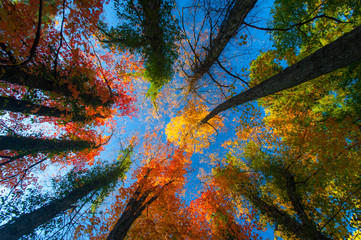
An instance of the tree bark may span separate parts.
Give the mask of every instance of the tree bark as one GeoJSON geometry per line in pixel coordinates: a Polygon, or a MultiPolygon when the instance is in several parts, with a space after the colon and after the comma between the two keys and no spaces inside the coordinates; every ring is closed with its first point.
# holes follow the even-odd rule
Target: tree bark
{"type": "Polygon", "coordinates": [[[138,217],[140,216],[144,209],[157,199],[159,195],[156,195],[151,198],[147,201],[145,202],[146,198],[149,196],[150,192],[145,193],[139,197],[140,193],[141,192],[136,192],[133,196],[129,201],[124,211],[107,238],[107,240],[121,240],[125,238],[131,226],[138,217]]]}
{"type": "MultiPolygon", "coordinates": [[[[142,213],[145,208],[158,199],[160,191],[162,191],[165,187],[174,181],[170,181],[162,186],[156,186],[151,189],[147,190],[142,193],[143,184],[140,183],[132,197],[128,202],[126,207],[124,211],[112,230],[108,236],[106,240],[121,240],[125,238],[131,226],[134,222],[142,213]],[[155,193],[147,202],[146,200],[151,193],[155,193]]],[[[142,178],[144,182],[148,177],[149,172],[142,178]]]]}
{"type": "Polygon", "coordinates": [[[305,225],[297,221],[276,206],[270,205],[261,199],[258,195],[254,193],[250,193],[247,197],[256,207],[263,214],[271,218],[275,222],[284,226],[286,229],[295,234],[302,239],[307,240],[332,240],[320,232],[314,229],[310,229],[308,225],[305,225]]]}
{"type": "MultiPolygon", "coordinates": [[[[68,115],[72,114],[72,112],[59,109],[42,105],[32,103],[31,101],[22,100],[18,100],[12,97],[6,97],[0,96],[0,110],[4,110],[14,112],[19,112],[19,113],[35,115],[40,116],[46,116],[59,118],[63,118],[68,115]]],[[[95,115],[84,115],[73,113],[74,116],[72,116],[71,121],[78,122],[86,122],[97,117],[105,118],[99,114],[95,115]]]]}
{"type": "Polygon", "coordinates": [[[239,94],[231,98],[219,105],[210,112],[200,123],[203,124],[207,123],[213,117],[224,111],[242,104],[251,101],[279,92],[286,89],[294,87],[318,77],[347,66],[360,60],[361,60],[361,25],[350,32],[345,34],[333,42],[327,45],[295,64],[285,69],[279,73],[269,78],[258,85],[239,94]]]}
{"type": "Polygon", "coordinates": [[[80,140],[69,140],[47,139],[43,139],[27,137],[13,136],[0,136],[0,151],[7,150],[19,151],[30,152],[54,152],[75,151],[79,151],[83,150],[87,148],[91,148],[95,147],[94,143],[86,141],[80,140]]]}
{"type": "Polygon", "coordinates": [[[143,30],[144,34],[155,54],[162,56],[163,54],[162,46],[163,44],[163,32],[160,25],[160,9],[162,2],[162,0],[140,0],[139,2],[141,5],[143,9],[144,19],[144,28],[143,30]]]}
{"type": "Polygon", "coordinates": [[[66,82],[70,82],[76,88],[79,93],[79,98],[87,105],[98,106],[102,105],[107,106],[111,105],[114,102],[110,99],[104,103],[100,96],[98,94],[95,89],[88,89],[86,93],[78,84],[84,83],[88,81],[88,79],[67,79],[64,77],[55,77],[45,69],[41,71],[41,74],[32,74],[28,73],[25,69],[21,67],[7,66],[0,66],[0,79],[7,82],[28,87],[56,93],[62,96],[73,97],[73,93],[71,90],[71,85],[66,82]]]}
{"type": "Polygon", "coordinates": [[[107,174],[103,174],[99,177],[97,177],[88,183],[79,188],[72,191],[63,198],[54,200],[42,207],[29,213],[24,214],[12,221],[0,227],[0,239],[13,240],[18,239],[22,236],[31,233],[35,229],[45,223],[49,221],[55,217],[59,214],[67,210],[72,208],[78,201],[86,196],[90,193],[110,184],[118,179],[117,177],[127,169],[121,164],[119,164],[107,174]]]}
{"type": "Polygon", "coordinates": [[[208,51],[205,57],[201,62],[196,65],[192,71],[194,74],[187,78],[190,84],[191,89],[197,81],[206,73],[207,73],[212,66],[218,59],[220,55],[228,43],[236,34],[239,28],[243,23],[248,14],[253,8],[257,1],[258,0],[236,0],[227,17],[223,21],[215,39],[211,43],[208,51]]]}

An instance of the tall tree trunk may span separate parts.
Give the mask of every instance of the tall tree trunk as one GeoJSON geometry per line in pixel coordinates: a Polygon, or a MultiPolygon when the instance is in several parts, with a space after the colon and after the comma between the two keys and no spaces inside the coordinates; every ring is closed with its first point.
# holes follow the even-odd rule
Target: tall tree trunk
{"type": "MultiPolygon", "coordinates": [[[[132,197],[128,202],[126,207],[124,211],[112,230],[111,231],[106,240],[121,240],[125,238],[131,226],[138,217],[142,214],[143,210],[157,199],[158,199],[160,193],[165,187],[173,182],[173,180],[161,186],[156,186],[149,190],[147,190],[142,193],[143,184],[140,184],[137,188],[132,197]],[[147,201],[146,200],[151,193],[154,193],[152,197],[147,201]]],[[[143,180],[147,180],[148,174],[146,174],[143,178],[143,180]]]]}
{"type": "Polygon", "coordinates": [[[244,19],[246,18],[248,14],[253,8],[257,1],[258,0],[236,0],[229,12],[228,16],[223,21],[217,35],[214,40],[210,44],[209,49],[204,59],[196,65],[192,71],[194,73],[188,79],[190,86],[188,87],[192,88],[197,81],[206,73],[207,73],[212,66],[218,59],[220,55],[232,37],[234,37],[238,31],[240,26],[244,23],[244,19]]]}
{"type": "Polygon", "coordinates": [[[200,123],[203,124],[207,123],[210,119],[222,112],[238,105],[261,98],[286,89],[294,87],[318,77],[347,66],[360,60],[361,60],[361,25],[350,32],[345,34],[333,42],[327,45],[295,64],[285,69],[279,73],[269,78],[258,85],[239,94],[231,98],[219,105],[210,112],[200,123]]]}
{"type": "Polygon", "coordinates": [[[80,140],[67,140],[47,139],[43,139],[27,137],[13,136],[0,136],[0,151],[5,150],[21,151],[28,152],[26,151],[35,152],[53,152],[74,151],[78,151],[83,150],[87,148],[91,148],[95,147],[94,143],[86,141],[80,140]]]}
{"type": "Polygon", "coordinates": [[[73,113],[69,111],[61,110],[55,108],[42,105],[35,104],[30,101],[22,100],[18,100],[12,97],[6,97],[0,96],[0,110],[4,110],[13,112],[17,112],[25,114],[37,115],[38,116],[47,116],[59,118],[63,118],[70,114],[74,114],[71,119],[71,121],[80,122],[86,122],[96,117],[105,118],[99,114],[95,115],[89,116],[83,114],[73,113]]]}
{"type": "Polygon", "coordinates": [[[107,238],[107,240],[121,240],[125,238],[131,226],[134,222],[141,214],[146,207],[148,206],[158,198],[158,195],[154,196],[147,201],[145,202],[146,198],[149,196],[150,192],[145,193],[139,197],[140,193],[141,192],[136,192],[133,196],[129,201],[124,211],[112,230],[107,238]]]}
{"type": "Polygon", "coordinates": [[[45,69],[41,70],[39,74],[34,74],[30,73],[23,68],[19,67],[9,66],[0,66],[0,79],[7,82],[28,87],[56,93],[62,96],[73,97],[73,93],[71,90],[71,86],[72,85],[68,84],[69,80],[79,93],[79,97],[83,103],[87,105],[98,106],[102,105],[107,106],[111,105],[113,103],[111,99],[104,103],[99,95],[95,89],[89,89],[85,92],[80,85],[80,84],[88,81],[90,79],[68,79],[59,76],[55,77],[52,73],[45,69]]]}
{"type": "MultiPolygon", "coordinates": [[[[85,197],[93,191],[97,191],[108,185],[117,181],[119,176],[123,175],[128,168],[129,167],[121,162],[111,170],[106,172],[102,172],[89,182],[78,188],[72,191],[63,198],[54,200],[42,207],[29,213],[24,214],[12,221],[0,227],[0,239],[13,240],[18,239],[22,236],[31,233],[33,230],[52,219],[63,212],[73,207],[77,202],[79,200],[85,197]]],[[[128,157],[129,151],[124,158],[128,157]]]]}
{"type": "Polygon", "coordinates": [[[250,193],[247,197],[255,206],[261,213],[271,218],[275,222],[284,226],[286,229],[295,234],[302,239],[307,240],[332,240],[320,232],[313,228],[311,228],[307,225],[301,223],[297,221],[290,216],[285,212],[277,207],[269,204],[262,200],[258,195],[254,193],[250,193]]]}
{"type": "Polygon", "coordinates": [[[143,32],[149,42],[150,45],[152,49],[155,54],[162,57],[163,55],[163,50],[162,48],[163,44],[162,42],[164,37],[163,34],[164,34],[161,28],[160,23],[160,10],[162,2],[162,0],[140,0],[139,2],[141,5],[143,9],[144,18],[145,20],[143,32]]]}

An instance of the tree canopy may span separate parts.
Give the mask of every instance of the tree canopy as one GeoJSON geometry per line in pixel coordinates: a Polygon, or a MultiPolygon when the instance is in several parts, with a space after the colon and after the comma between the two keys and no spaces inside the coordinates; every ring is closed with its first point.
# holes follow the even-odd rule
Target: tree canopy
{"type": "Polygon", "coordinates": [[[361,83],[361,3],[357,0],[267,0],[263,1],[251,0],[130,0],[124,1],[84,0],[33,0],[23,1],[1,0],[0,7],[0,238],[9,239],[269,239],[360,239],[361,157],[361,83]]]}

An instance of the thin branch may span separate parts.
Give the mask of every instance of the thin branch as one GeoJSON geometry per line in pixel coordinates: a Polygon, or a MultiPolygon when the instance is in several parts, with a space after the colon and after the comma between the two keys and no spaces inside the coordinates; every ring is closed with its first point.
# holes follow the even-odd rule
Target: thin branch
{"type": "Polygon", "coordinates": [[[220,63],[219,59],[217,59],[217,62],[218,64],[221,68],[223,70],[228,74],[233,77],[239,80],[244,83],[248,88],[249,86],[248,82],[247,82],[239,77],[233,74],[229,71],[220,63]]]}
{"type": "Polygon", "coordinates": [[[34,152],[29,151],[27,152],[26,152],[19,154],[15,156],[0,156],[0,158],[3,158],[10,159],[4,162],[0,163],[0,167],[10,163],[25,156],[30,154],[34,152]]]}
{"type": "Polygon", "coordinates": [[[294,28],[308,23],[320,18],[324,18],[332,20],[337,22],[338,23],[351,23],[349,22],[344,22],[336,18],[328,16],[324,14],[322,14],[314,17],[308,20],[294,24],[287,28],[267,28],[255,26],[245,22],[244,23],[246,26],[254,28],[259,30],[270,31],[288,31],[294,28]]]}
{"type": "Polygon", "coordinates": [[[56,53],[54,64],[54,75],[56,75],[56,71],[58,62],[59,53],[62,46],[63,38],[63,31],[65,16],[65,4],[66,0],[63,0],[63,4],[62,5],[63,7],[62,20],[60,34],[60,41],[59,46],[56,53]]]}
{"type": "Polygon", "coordinates": [[[34,41],[32,46],[30,50],[30,54],[28,58],[28,59],[23,62],[19,64],[19,66],[23,66],[27,64],[28,62],[32,60],[32,59],[35,55],[37,46],[38,46],[40,39],[41,32],[42,16],[43,4],[43,0],[40,0],[39,7],[39,9],[37,29],[34,41]]]}

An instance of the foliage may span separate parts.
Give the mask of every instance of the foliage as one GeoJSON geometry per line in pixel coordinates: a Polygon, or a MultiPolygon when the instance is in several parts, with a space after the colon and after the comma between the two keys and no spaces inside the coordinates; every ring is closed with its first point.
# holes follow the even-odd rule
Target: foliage
{"type": "MultiPolygon", "coordinates": [[[[294,239],[300,236],[279,218],[271,214],[271,210],[266,211],[264,205],[260,205],[260,199],[269,206],[304,224],[307,218],[317,231],[331,238],[343,238],[351,235],[359,223],[350,221],[358,215],[359,181],[359,136],[360,138],[358,109],[359,97],[357,91],[359,83],[359,63],[349,67],[321,77],[309,83],[261,99],[258,103],[265,108],[266,115],[256,123],[242,123],[237,134],[239,139],[230,143],[230,157],[222,161],[225,165],[215,170],[215,178],[224,181],[227,190],[241,197],[261,212],[261,220],[276,225],[276,234],[286,239],[294,239]],[[293,177],[295,189],[292,196],[290,188],[293,177]]],[[[341,23],[329,18],[320,18],[316,21],[301,25],[289,31],[278,31],[272,32],[277,49],[262,53],[252,64],[250,69],[251,85],[256,85],[282,70],[285,65],[291,65],[351,29],[352,23],[341,23]]],[[[292,25],[321,14],[351,22],[356,21],[358,11],[345,11],[339,10],[353,6],[327,0],[320,5],[315,1],[276,1],[272,29],[287,28],[292,25]],[[343,5],[336,9],[336,4],[343,5]]]]}
{"type": "Polygon", "coordinates": [[[21,181],[25,185],[34,180],[27,176],[37,166],[44,170],[48,158],[53,163],[72,164],[81,168],[88,164],[92,164],[96,155],[102,150],[101,146],[107,142],[114,126],[113,117],[130,115],[136,110],[132,104],[134,100],[130,90],[131,85],[124,73],[130,69],[137,68],[133,59],[126,55],[118,61],[112,52],[103,51],[93,37],[102,12],[104,1],[98,0],[84,2],[75,0],[37,1],[10,1],[6,0],[1,3],[1,19],[0,24],[2,31],[0,39],[0,80],[0,95],[5,99],[1,107],[1,126],[2,138],[14,137],[39,145],[47,145],[43,142],[49,143],[47,151],[38,151],[38,147],[29,147],[29,145],[18,144],[17,148],[10,147],[1,150],[1,182],[8,186],[17,187],[21,181]],[[51,144],[62,141],[74,141],[73,147],[80,141],[89,142],[88,147],[81,148],[71,147],[58,151],[56,147],[51,149],[51,144]],[[107,132],[103,131],[106,126],[107,132]],[[19,150],[20,145],[24,147],[19,150]]]}
{"type": "Polygon", "coordinates": [[[29,191],[26,196],[15,203],[9,203],[4,207],[16,209],[23,205],[23,209],[18,210],[16,214],[12,216],[12,219],[2,226],[0,236],[14,237],[12,231],[18,230],[17,234],[35,237],[41,235],[52,239],[51,235],[72,224],[72,220],[79,214],[84,205],[91,203],[91,210],[94,211],[104,199],[114,188],[119,180],[125,178],[125,174],[129,169],[131,162],[130,157],[133,147],[132,145],[120,152],[117,162],[110,164],[94,166],[90,171],[76,171],[72,170],[61,179],[57,179],[53,180],[54,194],[40,195],[34,191],[29,191]],[[26,221],[32,221],[33,225],[27,226],[26,221]]]}
{"type": "MultiPolygon", "coordinates": [[[[1,4],[0,35],[0,166],[1,201],[0,218],[2,224],[13,221],[21,214],[31,212],[86,187],[86,196],[29,237],[59,238],[63,230],[62,238],[89,239],[122,238],[133,239],[261,239],[261,231],[271,226],[276,236],[285,239],[357,239],[360,231],[360,143],[361,105],[360,62],[327,74],[304,84],[264,97],[257,102],[234,109],[236,126],[232,125],[230,117],[212,118],[204,125],[198,123],[209,114],[208,108],[226,99],[229,106],[219,105],[215,108],[222,111],[237,106],[234,96],[239,89],[250,101],[268,91],[261,83],[278,73],[285,73],[287,67],[298,68],[296,64],[317,51],[326,58],[325,46],[346,33],[352,31],[361,23],[360,1],[276,0],[271,11],[272,19],[265,28],[252,25],[258,17],[253,9],[255,1],[195,1],[179,4],[180,30],[172,13],[176,6],[175,0],[142,0],[114,1],[119,25],[112,26],[101,18],[105,0],[39,0],[17,1],[3,0],[1,4]],[[161,106],[163,118],[149,121],[150,115],[139,119],[142,125],[130,126],[139,129],[146,125],[147,133],[141,137],[133,137],[130,146],[120,153],[117,163],[94,162],[114,132],[116,121],[126,126],[133,125],[113,117],[133,116],[136,109],[133,103],[142,90],[135,89],[134,97],[132,81],[142,72],[143,61],[145,66],[143,77],[151,83],[147,95],[161,106]],[[254,32],[251,28],[270,31],[273,48],[264,51],[245,69],[246,54],[252,51],[254,32]],[[48,195],[41,196],[37,179],[48,166],[72,168],[66,176],[55,180],[48,195]],[[215,141],[206,162],[196,159],[215,141]],[[212,137],[225,127],[231,130],[226,139],[212,137]],[[217,147],[224,140],[225,156],[217,147]],[[173,77],[176,67],[183,76],[173,77]],[[199,180],[193,179],[199,170],[202,175],[199,180]],[[95,181],[104,183],[90,188],[95,181]],[[260,85],[259,92],[250,91],[260,85]],[[122,185],[117,183],[118,178],[124,180],[122,185]],[[160,89],[172,80],[160,94],[160,89]]],[[[297,70],[314,69],[309,64],[297,70]]],[[[140,101],[136,107],[143,107],[140,101]]]]}
{"type": "Polygon", "coordinates": [[[223,119],[212,119],[208,125],[198,126],[199,121],[205,117],[208,113],[205,106],[201,104],[197,105],[191,103],[181,112],[180,116],[177,116],[171,119],[166,128],[166,132],[167,138],[170,142],[174,142],[178,145],[186,148],[188,152],[202,152],[202,148],[207,148],[213,140],[212,135],[219,129],[224,126],[222,120],[223,119]]]}
{"type": "Polygon", "coordinates": [[[351,30],[360,24],[360,2],[355,0],[337,1],[319,1],[311,0],[293,1],[276,0],[272,12],[272,21],[269,22],[269,27],[277,29],[287,29],[292,26],[297,26],[287,31],[273,31],[272,36],[276,48],[282,53],[286,50],[291,48],[301,50],[308,54],[334,40],[342,34],[351,30]],[[314,21],[307,21],[312,18],[314,21]]]}
{"type": "Polygon", "coordinates": [[[108,46],[114,46],[121,50],[128,50],[140,53],[145,62],[145,71],[144,76],[151,84],[148,90],[147,96],[154,100],[163,86],[169,82],[173,75],[173,64],[177,58],[177,49],[175,43],[180,37],[178,32],[176,21],[171,14],[175,4],[174,0],[154,1],[151,2],[142,0],[136,1],[130,0],[128,1],[115,1],[115,7],[120,23],[117,27],[111,27],[108,31],[103,23],[99,26],[105,33],[105,40],[102,41],[108,46]]]}

